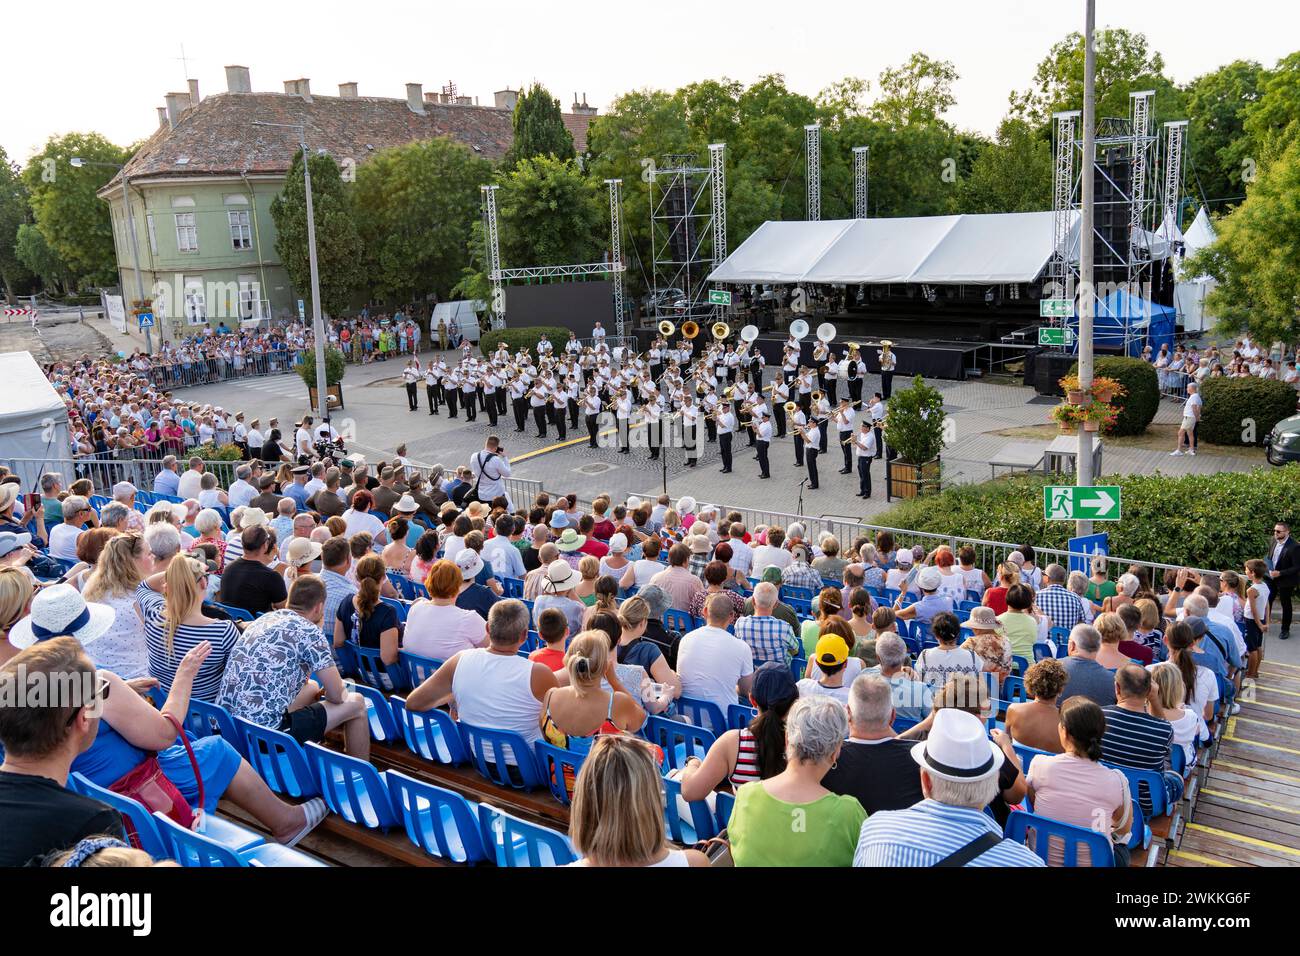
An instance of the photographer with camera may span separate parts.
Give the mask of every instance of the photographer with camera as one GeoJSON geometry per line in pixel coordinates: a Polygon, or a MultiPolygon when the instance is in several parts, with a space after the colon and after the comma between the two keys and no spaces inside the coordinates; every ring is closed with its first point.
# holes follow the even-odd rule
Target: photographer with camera
{"type": "Polygon", "coordinates": [[[503,480],[511,475],[511,469],[498,436],[489,434],[484,447],[471,458],[470,468],[475,478],[475,483],[471,492],[466,497],[466,503],[474,500],[489,503],[498,496],[506,497],[508,510],[514,508],[503,480]]]}

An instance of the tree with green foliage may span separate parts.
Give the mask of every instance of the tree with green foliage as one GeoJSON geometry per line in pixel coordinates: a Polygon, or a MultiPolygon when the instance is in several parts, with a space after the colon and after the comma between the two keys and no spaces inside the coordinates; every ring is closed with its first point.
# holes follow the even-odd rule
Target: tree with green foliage
{"type": "MultiPolygon", "coordinates": [[[[1161,53],[1151,50],[1146,35],[1119,28],[1097,30],[1095,41],[1096,79],[1096,117],[1131,117],[1130,92],[1150,89],[1155,91],[1154,116],[1180,118],[1187,115],[1182,92],[1164,75],[1165,64],[1161,53]]],[[[1033,127],[1046,130],[1055,111],[1082,109],[1084,68],[1084,39],[1081,33],[1073,32],[1052,46],[1048,54],[1037,66],[1031,88],[1012,95],[1012,114],[1029,122],[1033,127]]]]}
{"type": "Polygon", "coordinates": [[[358,232],[363,250],[369,292],[403,303],[431,291],[445,299],[469,262],[467,251],[471,225],[479,219],[480,186],[491,178],[491,164],[464,145],[444,136],[377,152],[358,168],[353,195],[358,232]]]}
{"type": "Polygon", "coordinates": [[[92,284],[112,283],[116,270],[113,230],[108,204],[95,195],[116,173],[110,166],[88,165],[78,168],[71,166],[72,158],[79,157],[90,162],[120,165],[127,161],[129,153],[97,133],[70,133],[48,139],[42,150],[30,159],[22,174],[23,183],[28,193],[35,223],[50,248],[67,267],[74,281],[92,284]]]}
{"type": "Polygon", "coordinates": [[[596,180],[584,176],[574,160],[561,160],[546,155],[522,160],[501,182],[497,197],[500,228],[500,244],[503,260],[513,266],[537,266],[599,261],[607,243],[607,204],[600,185],[596,180]]]}
{"type": "Polygon", "coordinates": [[[870,108],[872,116],[880,122],[893,127],[942,123],[942,116],[957,102],[952,88],[959,77],[953,64],[946,60],[935,60],[921,52],[914,52],[905,64],[895,68],[887,67],[881,72],[878,82],[880,94],[870,108]]]}
{"type": "Polygon", "coordinates": [[[20,168],[10,161],[4,150],[0,147],[0,281],[3,285],[7,301],[12,301],[19,287],[24,286],[32,279],[32,273],[19,256],[17,250],[18,233],[21,226],[30,222],[31,212],[27,192],[20,175],[20,168]]]}
{"type": "Polygon", "coordinates": [[[980,151],[973,163],[969,176],[962,179],[958,191],[958,210],[964,213],[998,213],[1040,211],[1050,206],[1054,166],[1049,142],[1023,120],[1008,116],[999,126],[996,141],[980,151]]]}
{"type": "MultiPolygon", "coordinates": [[[[353,294],[362,284],[362,248],[350,193],[343,182],[337,162],[329,154],[317,153],[310,157],[314,222],[322,310],[335,316],[346,309],[353,294]]],[[[311,289],[307,232],[305,180],[301,152],[296,151],[281,193],[272,200],[270,210],[277,232],[275,248],[295,290],[311,309],[311,289]]]]}
{"type": "Polygon", "coordinates": [[[1196,176],[1191,185],[1202,191],[1207,200],[1231,199],[1227,206],[1234,205],[1244,193],[1243,175],[1250,175],[1251,166],[1247,161],[1252,153],[1243,127],[1247,111],[1258,98],[1260,85],[1268,75],[1258,62],[1238,60],[1196,78],[1185,87],[1188,120],[1187,151],[1196,176]]]}
{"type": "Polygon", "coordinates": [[[64,295],[72,290],[74,283],[71,271],[49,244],[44,235],[34,223],[23,223],[18,227],[15,243],[15,257],[24,268],[39,279],[46,290],[57,295],[64,295]]]}
{"type": "Polygon", "coordinates": [[[944,433],[946,417],[942,393],[917,374],[909,387],[895,391],[887,406],[884,433],[886,443],[902,462],[918,465],[926,464],[939,456],[944,445],[944,433]]]}
{"type": "Polygon", "coordinates": [[[564,124],[560,102],[543,86],[537,83],[521,93],[515,107],[512,118],[513,140],[503,162],[504,169],[512,169],[525,160],[546,156],[563,161],[575,157],[575,150],[572,136],[564,124]]]}
{"type": "Polygon", "coordinates": [[[1291,144],[1300,139],[1300,50],[1282,59],[1260,82],[1258,98],[1246,108],[1243,127],[1247,140],[1246,151],[1255,166],[1262,166],[1281,154],[1291,144]]]}
{"type": "Polygon", "coordinates": [[[1257,180],[1249,186],[1246,199],[1227,217],[1217,222],[1218,236],[1214,244],[1200,252],[1184,266],[1188,275],[1211,275],[1218,285],[1207,297],[1206,311],[1219,317],[1219,330],[1226,334],[1248,333],[1256,342],[1300,342],[1300,166],[1300,139],[1295,139],[1278,158],[1262,168],[1257,180]]]}

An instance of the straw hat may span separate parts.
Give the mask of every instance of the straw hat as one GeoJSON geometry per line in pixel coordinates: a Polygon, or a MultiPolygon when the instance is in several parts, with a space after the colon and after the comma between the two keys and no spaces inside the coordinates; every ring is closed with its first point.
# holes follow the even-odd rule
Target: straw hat
{"type": "Polygon", "coordinates": [[[576,586],[581,581],[581,574],[562,559],[558,559],[547,566],[545,578],[542,583],[542,592],[548,594],[553,594],[569,590],[576,586]]]}
{"type": "Polygon", "coordinates": [[[580,535],[572,528],[566,528],[555,543],[558,550],[562,552],[570,552],[575,551],[582,547],[587,539],[585,535],[580,535]]]}
{"type": "Polygon", "coordinates": [[[322,545],[307,538],[293,538],[287,548],[286,555],[288,563],[296,567],[300,567],[319,558],[322,550],[322,545]]]}
{"type": "Polygon", "coordinates": [[[40,641],[60,636],[72,636],[84,645],[105,633],[115,620],[115,609],[104,604],[86,602],[79,591],[69,583],[52,585],[38,591],[32,600],[30,614],[15,624],[9,633],[9,641],[15,648],[24,649],[40,641]]]}

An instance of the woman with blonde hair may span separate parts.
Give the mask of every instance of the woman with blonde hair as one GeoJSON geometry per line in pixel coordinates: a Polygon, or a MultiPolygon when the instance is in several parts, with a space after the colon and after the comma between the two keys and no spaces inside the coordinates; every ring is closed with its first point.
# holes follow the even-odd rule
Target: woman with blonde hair
{"type": "Polygon", "coordinates": [[[231,621],[209,618],[203,612],[203,601],[212,567],[190,555],[178,554],[173,557],[165,570],[146,577],[138,594],[138,603],[144,627],[150,675],[157,679],[165,692],[169,692],[180,663],[189,651],[206,640],[211,644],[211,652],[203,662],[194,678],[191,697],[210,702],[216,701],[229,653],[240,638],[240,632],[231,621]]]}
{"type": "Polygon", "coordinates": [[[398,572],[404,576],[408,574],[416,552],[406,544],[410,523],[407,517],[399,515],[390,518],[386,526],[390,543],[385,546],[381,554],[384,563],[387,568],[398,572]]]}
{"type": "Polygon", "coordinates": [[[115,528],[96,527],[87,529],[77,537],[76,546],[77,564],[65,574],[65,579],[79,590],[83,589],[85,583],[100,557],[107,542],[119,534],[115,528]]]}
{"type": "Polygon", "coordinates": [[[13,626],[29,612],[31,600],[36,590],[31,576],[24,568],[16,567],[0,568],[0,666],[21,652],[9,642],[8,635],[13,626]]]}
{"type": "Polygon", "coordinates": [[[706,856],[698,850],[673,848],[666,843],[660,774],[651,745],[638,738],[621,734],[603,735],[594,741],[578,775],[572,796],[569,836],[581,859],[570,865],[593,867],[702,867],[710,865],[706,856]]]}
{"type": "Polygon", "coordinates": [[[326,526],[330,531],[332,537],[347,537],[347,525],[345,519],[337,515],[329,518],[325,521],[326,526]]]}
{"type": "Polygon", "coordinates": [[[588,554],[579,560],[578,568],[581,578],[573,590],[572,597],[588,608],[596,604],[596,586],[600,569],[599,559],[588,554]]]}
{"type": "Polygon", "coordinates": [[[1128,630],[1120,616],[1113,612],[1106,612],[1097,616],[1093,625],[1101,634],[1102,644],[1096,658],[1097,663],[1110,670],[1115,670],[1133,661],[1118,648],[1121,642],[1128,640],[1128,630]]]}
{"type": "Polygon", "coordinates": [[[98,668],[112,671],[127,680],[147,676],[149,672],[148,650],[143,635],[143,620],[136,601],[136,590],[142,581],[156,570],[154,559],[141,534],[131,532],[115,536],[106,544],[93,572],[87,580],[82,590],[84,598],[89,602],[104,604],[114,609],[115,617],[109,629],[86,646],[86,651],[98,668]]]}
{"type": "Polygon", "coordinates": [[[569,686],[552,688],[544,695],[538,723],[544,739],[553,746],[581,753],[588,751],[594,738],[600,734],[636,733],[646,721],[645,712],[638,700],[615,683],[611,691],[602,690],[602,682],[610,673],[611,652],[609,636],[604,631],[583,631],[571,640],[564,659],[569,686]]]}
{"type": "Polygon", "coordinates": [[[398,663],[401,642],[401,625],[397,612],[392,606],[381,601],[382,585],[386,578],[386,569],[383,561],[378,555],[368,554],[355,563],[358,591],[355,595],[348,595],[339,603],[333,624],[333,643],[336,648],[349,641],[357,646],[379,650],[382,663],[386,666],[398,663]]]}
{"type": "Polygon", "coordinates": [[[602,613],[619,614],[618,597],[619,585],[615,578],[608,576],[601,576],[596,579],[592,605],[583,613],[583,628],[588,629],[593,616],[602,613]]]}
{"type": "Polygon", "coordinates": [[[1209,739],[1210,735],[1203,717],[1187,701],[1186,687],[1179,666],[1173,663],[1166,662],[1153,665],[1150,669],[1152,681],[1152,689],[1148,704],[1148,710],[1151,715],[1168,721],[1173,729],[1172,745],[1182,746],[1186,767],[1192,767],[1197,761],[1196,740],[1209,739]]]}

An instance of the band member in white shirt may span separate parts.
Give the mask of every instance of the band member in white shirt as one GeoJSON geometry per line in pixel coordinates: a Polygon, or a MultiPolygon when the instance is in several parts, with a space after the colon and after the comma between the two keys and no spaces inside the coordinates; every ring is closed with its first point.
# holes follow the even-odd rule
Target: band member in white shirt
{"type": "Polygon", "coordinates": [[[769,449],[773,431],[772,424],[765,408],[755,408],[754,415],[756,438],[756,451],[760,469],[760,479],[770,479],[769,460],[769,449]]]}
{"type": "Polygon", "coordinates": [[[606,336],[606,332],[599,321],[594,324],[592,335],[594,342],[598,347],[605,344],[604,341],[606,336]]]}
{"type": "Polygon", "coordinates": [[[646,431],[651,460],[658,460],[660,456],[660,447],[662,443],[661,424],[662,413],[657,395],[651,395],[649,401],[643,406],[642,413],[646,431]]]}
{"type": "Polygon", "coordinates": [[[890,399],[892,392],[892,380],[897,363],[897,359],[892,350],[892,341],[883,339],[881,343],[882,348],[877,351],[881,372],[881,394],[884,399],[890,399]]]}
{"type": "Polygon", "coordinates": [[[837,437],[840,442],[843,453],[844,465],[839,474],[850,474],[852,469],[850,442],[845,440],[852,437],[854,426],[854,412],[851,404],[846,401],[838,406],[834,413],[834,420],[837,431],[837,437]]]}
{"type": "Polygon", "coordinates": [[[776,430],[775,437],[779,439],[786,436],[787,425],[784,406],[789,400],[789,386],[782,377],[778,377],[773,383],[770,390],[776,430]]]}
{"type": "Polygon", "coordinates": [[[418,361],[412,357],[403,370],[402,375],[408,400],[409,411],[418,411],[418,399],[417,384],[420,377],[420,371],[418,361]]]}
{"type": "Polygon", "coordinates": [[[546,386],[540,379],[533,383],[529,391],[529,402],[538,432],[536,437],[544,439],[547,435],[547,412],[549,403],[546,386]]]}
{"type": "Polygon", "coordinates": [[[495,429],[500,411],[500,407],[498,403],[498,394],[502,388],[503,383],[496,368],[489,368],[483,378],[482,391],[486,410],[488,414],[490,426],[495,429]]]}
{"type": "Polygon", "coordinates": [[[566,419],[568,410],[568,398],[567,387],[557,383],[551,389],[549,397],[550,401],[551,419],[557,431],[559,440],[564,441],[567,437],[566,419]]]}
{"type": "Polygon", "coordinates": [[[717,441],[717,424],[715,414],[719,408],[719,399],[714,388],[710,385],[702,399],[703,413],[705,417],[706,442],[711,443],[717,441]]]}
{"type": "Polygon", "coordinates": [[[832,416],[832,407],[824,392],[817,397],[812,414],[813,420],[819,420],[818,426],[821,437],[819,449],[820,453],[826,453],[828,442],[828,432],[830,420],[832,416]]]}
{"type": "Polygon", "coordinates": [[[477,417],[478,405],[477,396],[480,386],[478,381],[479,377],[472,365],[466,365],[461,377],[461,394],[462,404],[467,421],[475,421],[477,417]]]}
{"type": "Polygon", "coordinates": [[[298,464],[309,463],[314,456],[314,448],[310,430],[314,419],[310,416],[305,416],[297,426],[295,434],[295,453],[298,464]]]}
{"type": "Polygon", "coordinates": [[[825,391],[832,405],[837,402],[838,364],[833,355],[828,352],[828,356],[823,367],[822,376],[825,383],[825,391]]]}
{"type": "Polygon", "coordinates": [[[812,366],[816,371],[816,377],[818,389],[823,392],[827,391],[825,367],[830,355],[830,350],[827,344],[819,340],[813,347],[812,360],[812,366]]]}
{"type": "Polygon", "coordinates": [[[872,395],[869,408],[871,423],[875,439],[876,451],[876,457],[881,458],[883,454],[883,423],[885,418],[886,408],[880,393],[876,392],[872,395]]]}
{"type": "Polygon", "coordinates": [[[689,389],[684,393],[681,411],[683,444],[685,451],[685,459],[687,467],[696,467],[698,456],[698,421],[700,413],[700,407],[696,404],[693,391],[689,389]]]}
{"type": "Polygon", "coordinates": [[[581,403],[589,439],[589,448],[598,448],[598,420],[601,409],[601,402],[594,383],[587,384],[581,403]]]}
{"type": "Polygon", "coordinates": [[[629,390],[625,388],[619,388],[615,400],[615,412],[617,423],[617,428],[620,445],[619,454],[630,454],[630,438],[629,434],[632,409],[632,398],[629,390]]]}
{"type": "Polygon", "coordinates": [[[581,344],[578,339],[575,332],[571,331],[569,334],[569,338],[565,345],[565,352],[570,355],[577,355],[581,350],[581,344]]]}
{"type": "Polygon", "coordinates": [[[815,491],[819,486],[817,464],[817,460],[821,438],[817,426],[809,424],[795,429],[796,440],[803,440],[803,456],[808,472],[808,488],[815,491]]]}
{"type": "Polygon", "coordinates": [[[811,394],[813,390],[813,381],[811,371],[805,367],[801,367],[796,378],[796,400],[805,413],[809,413],[811,409],[811,394]]]}
{"type": "Polygon", "coordinates": [[[424,377],[426,390],[426,394],[430,415],[436,415],[439,404],[439,377],[435,362],[430,362],[425,371],[424,377]]]}
{"type": "Polygon", "coordinates": [[[717,426],[720,454],[723,466],[719,473],[730,473],[732,469],[732,447],[733,435],[736,428],[736,419],[730,410],[731,406],[729,402],[723,401],[718,404],[717,426]]]}
{"type": "Polygon", "coordinates": [[[864,417],[857,432],[850,436],[857,462],[857,468],[859,479],[859,497],[870,498],[872,493],[871,465],[877,453],[877,444],[874,432],[868,419],[864,417]]]}
{"type": "Polygon", "coordinates": [[[791,416],[790,428],[794,446],[796,467],[804,467],[804,443],[802,429],[806,426],[809,419],[803,408],[796,405],[791,416]]]}
{"type": "Polygon", "coordinates": [[[525,432],[526,425],[528,404],[529,378],[521,371],[511,382],[509,386],[509,393],[515,424],[515,432],[525,432]]]}
{"type": "Polygon", "coordinates": [[[787,343],[783,354],[782,377],[787,385],[795,378],[798,369],[799,353],[799,349],[797,343],[793,346],[787,343]]]}

